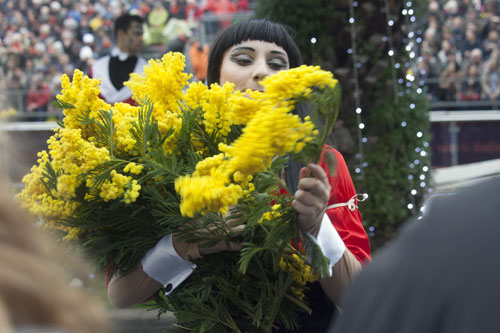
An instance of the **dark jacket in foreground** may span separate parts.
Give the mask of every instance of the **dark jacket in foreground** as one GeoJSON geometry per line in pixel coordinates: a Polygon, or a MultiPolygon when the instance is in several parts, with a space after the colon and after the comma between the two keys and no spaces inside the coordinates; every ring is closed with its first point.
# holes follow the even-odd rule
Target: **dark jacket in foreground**
{"type": "Polygon", "coordinates": [[[458,194],[434,198],[428,207],[423,219],[410,221],[396,239],[377,255],[359,276],[348,292],[341,315],[332,333],[376,332],[423,333],[500,332],[500,178],[495,178],[463,190],[458,194]]]}

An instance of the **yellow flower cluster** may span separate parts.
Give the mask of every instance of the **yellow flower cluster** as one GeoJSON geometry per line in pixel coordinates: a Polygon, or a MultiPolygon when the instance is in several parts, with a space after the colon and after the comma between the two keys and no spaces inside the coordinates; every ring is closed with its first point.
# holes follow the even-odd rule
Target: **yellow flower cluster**
{"type": "Polygon", "coordinates": [[[57,95],[58,99],[74,106],[74,109],[63,109],[64,116],[63,123],[66,128],[82,129],[82,137],[85,139],[89,138],[92,134],[92,128],[89,128],[82,124],[78,120],[78,118],[88,114],[90,119],[97,118],[99,111],[104,110],[109,110],[111,106],[99,98],[100,88],[99,88],[101,80],[99,79],[92,79],[87,76],[84,76],[82,71],[75,69],[72,82],[66,74],[62,75],[61,80],[62,89],[61,94],[57,95]]]}
{"type": "Polygon", "coordinates": [[[283,213],[278,210],[282,207],[281,206],[280,204],[274,204],[271,208],[271,210],[263,214],[263,216],[259,219],[258,223],[262,223],[264,221],[271,221],[275,220],[281,216],[282,214],[283,213]]]}
{"type": "Polygon", "coordinates": [[[154,103],[155,115],[159,116],[164,112],[169,111],[177,113],[180,112],[179,102],[183,96],[183,89],[187,84],[192,75],[183,73],[185,65],[184,60],[186,59],[182,53],[174,52],[169,52],[160,59],[150,59],[147,66],[144,67],[144,74],[131,73],[129,81],[124,84],[132,90],[134,100],[140,104],[147,98],[151,99],[154,103]]]}
{"type": "Polygon", "coordinates": [[[298,286],[292,286],[292,289],[297,296],[302,299],[304,296],[304,287],[307,283],[316,281],[319,279],[310,271],[310,266],[305,263],[296,253],[291,256],[291,262],[287,262],[284,258],[281,258],[280,263],[280,269],[287,272],[292,272],[293,277],[295,282],[298,286]]]}
{"type": "Polygon", "coordinates": [[[208,87],[201,82],[194,82],[189,85],[184,97],[184,102],[189,109],[194,110],[202,106],[202,104],[206,99],[206,92],[208,91],[208,87]]]}
{"type": "MultiPolygon", "coordinates": [[[[107,180],[101,187],[100,196],[105,202],[112,200],[119,199],[123,194],[124,202],[128,204],[136,201],[140,191],[141,187],[137,182],[137,180],[133,180],[132,177],[123,175],[119,173],[112,169],[111,174],[111,182],[107,180]]],[[[126,166],[126,169],[137,168],[133,170],[136,171],[142,169],[142,166],[130,166],[131,163],[126,166]]]]}
{"type": "Polygon", "coordinates": [[[230,146],[220,146],[220,150],[230,157],[228,169],[232,172],[239,171],[246,175],[251,175],[257,172],[265,170],[271,163],[271,159],[275,156],[281,156],[292,151],[297,151],[297,144],[301,142],[310,142],[315,134],[314,128],[314,124],[309,121],[302,122],[300,117],[291,113],[292,109],[290,106],[283,107],[277,106],[267,106],[260,109],[243,130],[242,135],[230,146]]]}
{"type": "Polygon", "coordinates": [[[116,143],[116,147],[120,152],[125,153],[129,153],[134,147],[136,143],[135,139],[132,135],[130,131],[133,127],[133,123],[137,120],[137,116],[139,111],[139,107],[133,106],[127,103],[115,103],[113,106],[113,114],[112,118],[114,126],[114,133],[113,138],[116,143]]]}
{"type": "Polygon", "coordinates": [[[207,168],[203,161],[192,176],[185,176],[176,183],[176,190],[181,196],[181,214],[191,216],[199,212],[216,211],[222,212],[227,211],[227,203],[234,204],[247,192],[241,191],[248,183],[245,178],[266,169],[274,156],[282,156],[291,152],[299,153],[318,133],[310,119],[306,118],[303,123],[298,115],[293,114],[293,98],[301,94],[309,94],[313,87],[333,86],[338,83],[330,72],[323,71],[316,67],[301,66],[295,69],[281,72],[264,80],[265,92],[236,92],[229,96],[229,89],[225,95],[220,92],[225,88],[211,86],[211,91],[219,95],[214,103],[203,103],[202,93],[207,97],[208,92],[199,93],[199,87],[194,87],[190,103],[193,107],[199,100],[205,112],[205,125],[208,131],[216,126],[223,132],[224,126],[232,124],[247,124],[240,137],[229,146],[223,143],[219,143],[219,150],[225,155],[217,157],[217,163],[213,164],[211,160],[206,162],[210,165],[210,172],[199,172],[207,168]],[[202,180],[210,183],[209,191],[197,191],[202,180]],[[227,101],[227,110],[227,119],[221,111],[221,100],[227,101]],[[215,203],[209,201],[221,198],[225,195],[223,202],[215,203]],[[207,175],[218,178],[212,180],[207,175]]]}
{"type": "Polygon", "coordinates": [[[313,87],[323,88],[326,86],[333,88],[338,82],[338,80],[334,79],[332,72],[321,70],[319,66],[310,66],[302,65],[302,66],[285,71],[281,71],[271,76],[264,78],[261,83],[265,90],[265,93],[268,98],[275,100],[282,100],[284,96],[291,98],[301,95],[308,96],[312,91],[313,87]]]}
{"type": "Polygon", "coordinates": [[[133,162],[129,162],[125,167],[123,171],[126,172],[133,174],[137,174],[141,173],[143,169],[143,165],[137,164],[133,162]]]}
{"type": "Polygon", "coordinates": [[[131,177],[122,175],[113,170],[112,169],[111,174],[112,181],[106,180],[104,184],[101,187],[100,196],[105,202],[119,198],[124,192],[127,185],[131,180],[131,177]]]}
{"type": "Polygon", "coordinates": [[[0,110],[0,119],[6,119],[16,115],[17,114],[17,110],[16,109],[11,107],[11,108],[6,109],[2,110],[0,110]]]}
{"type": "MultiPolygon", "coordinates": [[[[224,153],[224,157],[217,156],[218,163],[214,165],[210,164],[210,177],[195,175],[183,177],[176,182],[176,190],[181,196],[181,213],[188,216],[192,216],[197,212],[217,211],[224,212],[228,210],[228,205],[234,204],[244,195],[241,186],[246,186],[246,178],[260,171],[264,171],[270,164],[273,157],[297,150],[297,144],[312,140],[314,134],[314,125],[308,121],[303,123],[298,116],[290,113],[291,107],[264,107],[254,116],[243,130],[242,134],[231,146],[220,144],[219,149],[224,153]],[[210,182],[210,190],[199,191],[200,181],[210,182]],[[217,203],[209,202],[221,198],[224,193],[224,200],[217,203]],[[236,172],[240,172],[238,177],[233,176],[236,172]],[[242,179],[241,183],[236,179],[242,179]]],[[[203,160],[201,169],[206,169],[203,160]]]]}
{"type": "Polygon", "coordinates": [[[43,218],[46,224],[55,227],[58,220],[72,215],[79,206],[74,200],[76,188],[81,185],[82,181],[81,175],[90,171],[110,158],[107,148],[98,148],[92,143],[82,138],[80,129],[64,128],[56,130],[55,134],[47,141],[49,152],[43,151],[38,154],[38,164],[31,169],[31,173],[23,177],[24,188],[19,195],[23,205],[30,210],[30,212],[43,218]],[[46,173],[46,164],[51,165],[56,174],[57,180],[56,188],[49,189],[46,185],[50,183],[46,173]]]}
{"type": "Polygon", "coordinates": [[[243,194],[243,190],[241,186],[236,184],[227,184],[225,175],[221,174],[220,177],[206,176],[183,176],[176,179],[175,184],[175,189],[182,199],[180,207],[182,215],[192,217],[197,213],[218,212],[225,215],[228,211],[228,207],[236,204],[238,200],[243,194]]]}
{"type": "Polygon", "coordinates": [[[174,52],[176,53],[169,52],[162,57],[161,60],[154,59],[150,59],[147,66],[145,66],[143,74],[132,73],[129,81],[124,84],[132,90],[134,100],[140,105],[148,99],[154,103],[153,116],[158,122],[158,126],[162,135],[166,134],[169,130],[173,129],[172,135],[164,142],[163,147],[167,153],[173,152],[175,148],[175,138],[182,126],[181,112],[182,112],[180,104],[184,96],[183,90],[192,75],[183,73],[185,65],[184,60],[186,59],[182,53],[174,52]]]}
{"type": "Polygon", "coordinates": [[[250,120],[261,107],[269,103],[264,97],[263,99],[263,92],[248,90],[244,92],[236,91],[228,98],[227,102],[231,111],[231,117],[234,124],[239,125],[247,124],[250,120]]]}
{"type": "Polygon", "coordinates": [[[205,127],[205,130],[208,135],[212,135],[216,131],[218,131],[219,135],[226,136],[230,131],[230,127],[232,124],[229,105],[228,105],[227,101],[234,88],[234,84],[226,82],[222,87],[216,84],[212,84],[209,91],[208,89],[205,94],[206,98],[202,102],[203,116],[204,118],[203,123],[205,127]]]}

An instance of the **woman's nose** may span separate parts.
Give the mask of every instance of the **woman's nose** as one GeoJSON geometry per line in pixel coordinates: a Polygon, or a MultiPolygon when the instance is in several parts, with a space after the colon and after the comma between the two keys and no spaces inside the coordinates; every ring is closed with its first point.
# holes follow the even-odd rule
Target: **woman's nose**
{"type": "Polygon", "coordinates": [[[263,62],[258,62],[255,64],[255,68],[253,72],[252,78],[257,81],[259,81],[263,79],[270,74],[270,70],[268,66],[265,62],[266,61],[261,61],[263,62]]]}

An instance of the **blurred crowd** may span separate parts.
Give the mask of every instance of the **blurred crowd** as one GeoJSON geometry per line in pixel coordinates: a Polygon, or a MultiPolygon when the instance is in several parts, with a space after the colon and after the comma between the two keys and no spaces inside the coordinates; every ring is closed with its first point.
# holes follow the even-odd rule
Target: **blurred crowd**
{"type": "MultiPolygon", "coordinates": [[[[46,113],[57,113],[51,103],[60,90],[60,78],[63,73],[70,75],[77,68],[87,72],[90,65],[101,56],[110,53],[114,45],[113,26],[114,19],[124,13],[138,14],[145,19],[144,34],[144,57],[160,56],[169,50],[185,52],[187,56],[196,57],[204,56],[207,52],[207,36],[212,36],[222,28],[230,24],[232,15],[249,12],[252,2],[248,0],[85,0],[78,1],[66,0],[0,0],[0,76],[5,79],[0,81],[0,110],[15,110],[26,115],[25,119],[38,120],[46,120],[46,113]]],[[[188,58],[190,72],[194,72],[196,77],[201,78],[204,73],[196,73],[188,58]]]]}
{"type": "Polygon", "coordinates": [[[500,51],[500,5],[498,0],[429,0],[428,11],[428,19],[423,30],[421,49],[421,57],[418,62],[420,79],[424,81],[427,88],[428,97],[431,102],[449,102],[458,101],[465,108],[470,109],[479,108],[484,109],[484,105],[490,105],[496,109],[500,98],[500,72],[499,67],[500,51]]]}

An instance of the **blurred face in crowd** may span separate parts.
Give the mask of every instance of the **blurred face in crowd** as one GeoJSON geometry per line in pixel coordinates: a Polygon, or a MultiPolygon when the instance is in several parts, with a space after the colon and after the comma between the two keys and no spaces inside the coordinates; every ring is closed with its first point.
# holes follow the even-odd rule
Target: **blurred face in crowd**
{"type": "Polygon", "coordinates": [[[476,36],[474,32],[470,30],[468,30],[465,35],[466,36],[466,40],[472,43],[476,42],[476,36]]]}
{"type": "Polygon", "coordinates": [[[127,53],[132,54],[140,53],[142,49],[143,43],[143,29],[141,23],[136,21],[132,21],[130,26],[127,31],[118,31],[117,34],[118,34],[117,43],[120,50],[127,53]]]}
{"type": "Polygon", "coordinates": [[[243,91],[247,89],[263,91],[260,81],[267,76],[275,73],[281,70],[285,70],[289,68],[289,62],[287,53],[283,48],[273,43],[263,41],[249,40],[233,46],[226,51],[222,61],[220,73],[220,84],[227,82],[235,83],[235,89],[243,91]]]}

